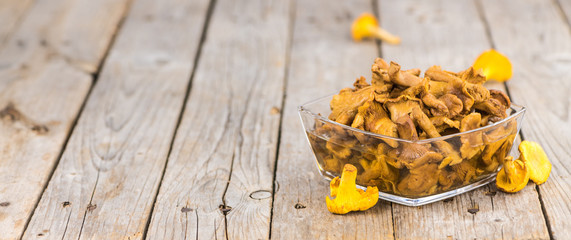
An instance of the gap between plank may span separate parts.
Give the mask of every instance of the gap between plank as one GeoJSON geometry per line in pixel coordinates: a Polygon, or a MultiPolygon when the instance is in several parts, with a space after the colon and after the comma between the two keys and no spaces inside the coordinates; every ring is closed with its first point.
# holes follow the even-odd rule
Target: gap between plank
{"type": "MultiPolygon", "coordinates": [[[[380,16],[380,1],[382,0],[371,0],[373,9],[373,13],[376,17],[378,20],[380,26],[382,26],[382,24],[380,16]]],[[[386,202],[391,205],[390,206],[391,210],[391,219],[393,230],[393,239],[397,239],[396,235],[395,218],[394,211],[394,207],[392,202],[386,202]]],[[[376,38],[376,43],[378,52],[378,56],[382,58],[383,57],[382,44],[383,44],[381,40],[377,39],[376,38]]]]}
{"type": "Polygon", "coordinates": [[[294,29],[296,17],[296,0],[291,0],[290,5],[289,22],[288,37],[286,46],[286,50],[284,72],[284,83],[281,106],[280,107],[280,116],[278,130],[277,142],[277,146],[275,155],[273,176],[272,185],[272,196],[270,213],[269,232],[268,239],[271,239],[274,209],[275,197],[276,191],[279,190],[279,185],[276,181],[277,177],[278,160],[280,151],[281,139],[281,135],[282,131],[284,110],[285,104],[287,97],[287,87],[289,76],[289,70],[291,62],[291,54],[293,41],[294,29]]]}
{"type": "Polygon", "coordinates": [[[541,206],[542,213],[543,213],[546,225],[547,225],[549,237],[551,240],[554,239],[552,232],[553,231],[548,217],[547,218],[547,213],[543,199],[541,192],[538,185],[536,185],[535,188],[538,193],[538,198],[540,202],[541,206]]]}
{"type": "Polygon", "coordinates": [[[557,9],[564,21],[568,27],[568,29],[570,32],[571,34],[571,22],[569,16],[568,17],[563,9],[559,0],[552,0],[554,5],[555,5],[557,9]]]}
{"type": "MultiPolygon", "coordinates": [[[[172,137],[168,152],[167,153],[166,159],[159,181],[158,187],[154,197],[153,198],[153,203],[146,222],[142,237],[141,239],[146,239],[147,237],[148,231],[154,211],[154,209],[157,203],[157,198],[159,194],[166,171],[175,140],[177,136],[178,130],[182,121],[192,86],[193,81],[199,60],[201,55],[203,44],[205,41],[208,28],[215,4],[217,0],[210,0],[205,17],[200,39],[198,44],[198,48],[194,58],[194,64],[191,70],[191,74],[186,89],[185,94],[179,115],[174,129],[174,133],[172,137]]],[[[197,239],[198,237],[198,224],[197,226],[197,239]]],[[[196,212],[197,220],[198,223],[198,216],[196,212]]]]}
{"type": "MultiPolygon", "coordinates": [[[[483,22],[486,34],[490,44],[495,50],[495,44],[492,37],[490,26],[489,22],[485,16],[483,9],[481,0],[474,0],[478,13],[483,22]]],[[[545,206],[540,189],[536,184],[535,189],[537,193],[545,223],[548,231],[549,238],[553,240],[553,231],[549,220],[547,214],[545,206]]],[[[559,4],[558,0],[553,0],[553,3],[560,12],[563,19],[567,24],[570,28],[571,26],[564,12],[559,4]]],[[[510,99],[513,98],[508,87],[507,82],[503,82],[504,88],[505,86],[506,93],[510,99]]],[[[521,142],[526,139],[524,136],[523,132],[520,128],[519,134],[521,142]]],[[[502,239],[503,237],[503,230],[502,232],[502,239]]],[[[571,30],[571,28],[568,29],[571,30]]]]}
{"type": "Polygon", "coordinates": [[[37,198],[32,211],[25,223],[23,230],[18,239],[22,239],[29,226],[29,224],[41,199],[45,192],[61,160],[61,159],[73,132],[75,129],[79,119],[94,88],[100,73],[107,58],[116,40],[117,34],[121,29],[128,14],[133,0],[128,0],[124,11],[119,21],[115,30],[112,34],[111,38],[103,55],[101,59],[98,64],[96,71],[92,73],[86,72],[80,69],[83,72],[91,75],[91,79],[92,83],[81,105],[77,114],[73,120],[69,129],[66,135],[63,145],[49,174],[48,175],[47,181],[43,183],[41,194],[37,198]]]}
{"type": "MultiPolygon", "coordinates": [[[[535,188],[538,193],[538,198],[540,202],[541,206],[542,213],[543,213],[548,230],[548,232],[550,239],[554,239],[552,232],[553,232],[548,216],[543,199],[543,197],[540,190],[539,185],[536,185],[535,188]]],[[[560,14],[561,17],[568,27],[567,29],[571,32],[571,23],[569,17],[568,17],[563,9],[559,0],[554,0],[552,1],[555,6],[560,14]]],[[[520,130],[520,133],[523,141],[524,138],[525,139],[523,135],[520,130]]]]}
{"type": "MultiPolygon", "coordinates": [[[[85,99],[83,104],[85,105],[89,97],[97,82],[99,75],[114,44],[118,35],[118,32],[121,30],[124,23],[128,16],[133,0],[127,0],[125,11],[123,13],[115,31],[113,34],[101,61],[100,62],[96,71],[92,75],[92,82],[90,90],[88,95],[85,99]]],[[[78,238],[80,240],[82,233],[87,214],[91,205],[92,207],[92,201],[96,191],[98,183],[100,172],[98,168],[96,180],[93,188],[91,197],[84,214],[81,226],[79,231],[78,238]]],[[[69,139],[70,135],[74,131],[70,131],[68,138],[66,141],[66,146],[69,139]]],[[[65,146],[60,154],[63,155],[65,148],[65,146]]],[[[83,105],[80,112],[80,114],[83,110],[83,105]]],[[[62,236],[62,240],[65,236],[65,232],[64,231],[64,236],[62,236]]],[[[79,113],[76,121],[79,119],[79,113]]],[[[52,171],[53,176],[54,171],[52,171]]],[[[77,123],[75,122],[74,125],[77,123]]],[[[60,158],[61,161],[61,155],[60,158]]],[[[67,230],[67,224],[66,227],[67,230]]]]}
{"type": "MultiPolygon", "coordinates": [[[[484,13],[482,4],[480,0],[474,0],[474,4],[476,5],[477,12],[484,26],[485,33],[489,43],[491,46],[491,48],[496,49],[495,44],[493,40],[490,27],[489,28],[490,25],[484,13]]],[[[507,87],[506,85],[506,89],[507,91],[507,87]]],[[[505,81],[504,84],[505,86],[505,81]]]]}

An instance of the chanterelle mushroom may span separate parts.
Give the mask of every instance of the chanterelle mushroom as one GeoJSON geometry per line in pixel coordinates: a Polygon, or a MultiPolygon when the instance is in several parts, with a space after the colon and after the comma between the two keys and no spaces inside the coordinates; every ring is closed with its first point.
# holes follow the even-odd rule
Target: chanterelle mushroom
{"type": "Polygon", "coordinates": [[[405,194],[412,195],[416,195],[430,192],[436,190],[436,184],[438,181],[439,172],[437,164],[426,164],[422,166],[411,170],[401,181],[397,186],[397,189],[401,192],[405,194]]]}
{"type": "MultiPolygon", "coordinates": [[[[473,132],[468,135],[462,136],[461,139],[462,144],[460,148],[460,153],[463,158],[470,159],[474,156],[482,151],[483,147],[483,141],[481,132],[473,132]]],[[[460,132],[469,131],[480,127],[481,117],[481,113],[471,113],[462,119],[460,126],[460,132]]]]}
{"type": "Polygon", "coordinates": [[[348,163],[355,164],[362,173],[358,179],[360,184],[375,185],[385,192],[411,196],[423,196],[444,191],[474,182],[484,175],[496,172],[513,143],[517,129],[516,122],[510,120],[481,131],[458,136],[430,141],[425,140],[476,129],[506,117],[511,103],[507,95],[497,90],[487,90],[482,84],[486,79],[481,71],[472,67],[458,73],[442,70],[438,65],[427,69],[422,79],[419,69],[402,70],[399,64],[378,58],[371,67],[372,79],[370,85],[363,76],[357,79],[352,88],[343,89],[331,101],[331,112],[329,119],[361,130],[355,131],[337,126],[329,127],[325,124],[315,123],[315,132],[323,135],[325,139],[311,138],[312,144],[321,144],[313,149],[324,170],[339,174],[343,165],[348,163]],[[361,131],[367,131],[376,134],[368,134],[361,131]],[[396,137],[407,140],[398,141],[396,137]]]}
{"type": "Polygon", "coordinates": [[[551,171],[552,165],[548,159],[546,154],[543,150],[540,145],[534,142],[528,141],[522,141],[519,146],[520,156],[521,160],[525,163],[530,173],[529,179],[539,185],[543,183],[547,180],[549,176],[551,171]]]}
{"type": "Polygon", "coordinates": [[[331,108],[332,112],[329,116],[330,119],[343,124],[350,125],[358,111],[358,107],[360,106],[371,97],[371,95],[373,88],[369,86],[356,90],[349,88],[342,89],[339,94],[335,95],[331,101],[331,108]]]}
{"type": "Polygon", "coordinates": [[[391,44],[400,44],[400,38],[394,35],[379,27],[378,21],[373,15],[368,13],[364,13],[356,19],[354,21],[352,24],[351,29],[352,36],[355,41],[359,41],[363,39],[369,37],[374,37],[391,44]]]}
{"type": "Polygon", "coordinates": [[[512,74],[512,67],[511,63],[508,58],[503,55],[495,50],[494,49],[490,49],[479,56],[473,64],[473,68],[482,70],[484,76],[488,79],[492,79],[503,82],[511,78],[512,74]]]}
{"type": "MultiPolygon", "coordinates": [[[[392,137],[398,137],[397,132],[397,128],[395,123],[389,119],[388,115],[383,108],[381,104],[373,100],[366,101],[362,106],[358,108],[358,113],[355,118],[351,126],[357,128],[379,134],[392,137]]],[[[395,147],[399,144],[396,141],[388,139],[383,139],[386,143],[394,147],[395,147]]]]}
{"type": "Polygon", "coordinates": [[[336,197],[333,200],[326,196],[326,204],[329,211],[336,214],[345,214],[351,211],[364,211],[374,206],[378,200],[378,191],[377,187],[368,187],[366,192],[356,187],[357,168],[350,164],[345,164],[341,177],[342,178],[336,177],[330,182],[330,193],[331,197],[336,197]]]}
{"type": "Polygon", "coordinates": [[[497,187],[503,191],[510,193],[517,192],[521,190],[527,185],[529,178],[529,172],[527,167],[525,163],[518,159],[514,160],[512,156],[508,156],[504,161],[504,165],[496,177],[496,183],[497,187]]]}
{"type": "Polygon", "coordinates": [[[421,83],[422,79],[417,75],[413,72],[401,71],[401,66],[395,62],[391,62],[388,71],[389,76],[392,82],[399,85],[404,86],[415,86],[421,83]]]}
{"type": "Polygon", "coordinates": [[[462,112],[463,108],[463,104],[461,100],[456,96],[452,94],[445,94],[438,98],[439,102],[440,100],[446,107],[447,111],[444,115],[440,112],[432,112],[434,116],[445,116],[449,118],[454,118],[460,114],[462,112]]]}

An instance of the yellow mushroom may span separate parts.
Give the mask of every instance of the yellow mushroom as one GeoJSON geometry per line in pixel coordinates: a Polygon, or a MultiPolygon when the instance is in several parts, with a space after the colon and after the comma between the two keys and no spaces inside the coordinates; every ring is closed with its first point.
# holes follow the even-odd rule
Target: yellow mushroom
{"type": "Polygon", "coordinates": [[[351,29],[352,36],[355,41],[359,41],[363,39],[363,38],[374,37],[379,39],[390,44],[400,44],[400,38],[379,27],[378,21],[373,15],[368,13],[364,13],[356,19],[354,21],[352,24],[351,29]]]}
{"type": "Polygon", "coordinates": [[[548,159],[546,154],[542,148],[538,143],[529,141],[522,141],[520,145],[519,144],[520,157],[527,167],[530,174],[530,179],[538,185],[544,183],[548,178],[552,169],[552,165],[548,159]]]}
{"type": "Polygon", "coordinates": [[[330,182],[330,193],[331,197],[336,197],[333,200],[326,196],[326,204],[329,211],[336,214],[345,214],[351,211],[364,211],[374,206],[378,200],[378,187],[368,187],[366,192],[356,187],[357,168],[350,164],[345,164],[341,177],[342,178],[336,177],[330,182]]]}
{"type": "Polygon", "coordinates": [[[527,184],[529,180],[529,172],[527,167],[525,163],[518,159],[514,160],[512,156],[509,156],[505,158],[503,167],[498,173],[496,177],[496,186],[501,190],[505,192],[512,193],[518,192],[524,188],[527,184]]]}
{"type": "Polygon", "coordinates": [[[511,63],[508,58],[492,48],[482,53],[476,60],[473,65],[473,68],[477,71],[481,71],[486,78],[486,80],[493,79],[502,82],[506,81],[511,78],[512,74],[512,67],[511,63]]]}

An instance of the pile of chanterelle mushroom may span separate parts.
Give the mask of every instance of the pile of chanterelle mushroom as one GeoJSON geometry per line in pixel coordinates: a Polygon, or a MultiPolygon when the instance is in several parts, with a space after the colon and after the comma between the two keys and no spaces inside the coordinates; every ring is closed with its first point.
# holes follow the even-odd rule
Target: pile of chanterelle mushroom
{"type": "Polygon", "coordinates": [[[333,124],[319,123],[316,127],[316,133],[331,136],[326,140],[309,135],[310,140],[320,163],[325,170],[335,173],[340,173],[344,164],[351,163],[359,169],[358,183],[364,185],[377,185],[381,191],[410,196],[423,196],[441,192],[476,181],[479,177],[496,171],[512,145],[517,130],[516,121],[510,121],[492,128],[485,132],[477,132],[432,142],[428,141],[414,142],[418,140],[434,138],[475,129],[506,118],[511,103],[506,94],[497,90],[488,90],[482,85],[486,80],[485,76],[471,67],[458,73],[443,70],[438,66],[429,67],[422,78],[420,69],[402,70],[400,65],[393,62],[389,64],[378,57],[372,67],[372,79],[370,85],[363,76],[357,79],[353,88],[342,89],[330,102],[331,112],[329,119],[348,126],[381,135],[414,141],[400,141],[392,138],[372,137],[368,135],[342,128],[333,124]]]}

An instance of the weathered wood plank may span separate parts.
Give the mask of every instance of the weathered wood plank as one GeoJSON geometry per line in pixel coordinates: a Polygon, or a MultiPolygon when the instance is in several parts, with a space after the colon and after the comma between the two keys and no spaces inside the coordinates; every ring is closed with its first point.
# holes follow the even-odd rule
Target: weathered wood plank
{"type": "Polygon", "coordinates": [[[551,176],[545,184],[539,186],[539,190],[553,239],[567,239],[571,234],[571,172],[568,162],[571,157],[571,117],[571,80],[571,33],[569,27],[557,5],[552,1],[528,1],[483,1],[484,12],[491,29],[493,40],[499,50],[506,53],[511,58],[514,69],[514,78],[508,84],[512,99],[528,108],[524,126],[522,130],[525,139],[539,142],[545,150],[553,165],[551,176]]]}
{"type": "Polygon", "coordinates": [[[197,237],[201,239],[267,239],[269,235],[274,165],[277,146],[280,114],[278,109],[281,105],[284,86],[286,56],[289,35],[290,1],[251,1],[217,0],[206,38],[183,119],[177,133],[148,233],[148,239],[183,239],[197,237]],[[225,216],[219,207],[227,210],[225,216]]]}
{"type": "Polygon", "coordinates": [[[357,239],[393,239],[393,225],[391,211],[391,204],[381,201],[373,208],[365,212],[352,213],[342,216],[329,213],[325,203],[325,198],[329,193],[329,185],[317,171],[313,154],[308,144],[296,110],[297,106],[321,96],[338,92],[341,88],[351,86],[354,79],[362,75],[371,78],[370,66],[378,55],[378,49],[373,41],[353,44],[349,31],[352,20],[363,12],[372,12],[371,1],[297,1],[296,14],[286,95],[276,178],[277,184],[273,208],[272,231],[271,235],[273,239],[338,239],[342,238],[357,239]]]}
{"type": "MultiPolygon", "coordinates": [[[[524,239],[549,238],[536,191],[530,185],[521,192],[511,195],[499,192],[495,195],[495,187],[487,186],[451,199],[416,208],[393,204],[396,239],[418,239],[422,238],[439,239],[451,238],[456,239],[482,239],[513,238],[524,239]],[[475,213],[470,213],[469,209],[477,209],[475,213]]],[[[486,36],[485,27],[478,14],[476,6],[473,1],[406,1],[380,1],[379,9],[382,25],[395,28],[394,32],[402,38],[402,46],[382,45],[382,53],[386,60],[394,60],[406,68],[419,67],[424,70],[433,65],[441,65],[445,69],[456,71],[462,70],[470,66],[479,53],[491,47],[486,36]]],[[[491,87],[503,89],[502,84],[491,82],[491,87]]]]}
{"type": "Polygon", "coordinates": [[[131,10],[104,67],[57,167],[24,235],[25,239],[35,238],[40,235],[52,239],[141,239],[151,210],[185,96],[201,35],[208,5],[208,1],[140,0],[134,2],[131,10]]]}
{"type": "Polygon", "coordinates": [[[92,83],[91,73],[75,67],[73,52],[64,52],[59,50],[66,44],[84,53],[95,57],[85,60],[86,64],[97,67],[106,50],[104,46],[108,45],[126,7],[126,1],[80,1],[56,0],[54,1],[39,1],[29,10],[19,26],[10,36],[0,51],[0,183],[0,225],[0,239],[16,239],[21,235],[34,207],[37,203],[58,158],[71,126],[76,117],[92,83]],[[82,30],[89,25],[91,30],[102,34],[88,38],[78,35],[64,42],[66,36],[73,36],[82,30]]]}
{"type": "Polygon", "coordinates": [[[557,7],[560,8],[560,11],[564,12],[562,13],[565,20],[567,20],[568,25],[571,27],[571,1],[565,0],[556,0],[557,7]]]}
{"type": "Polygon", "coordinates": [[[0,3],[0,24],[0,42],[0,48],[9,36],[15,29],[20,22],[22,17],[26,12],[26,11],[30,6],[33,0],[2,0],[0,3]]]}

